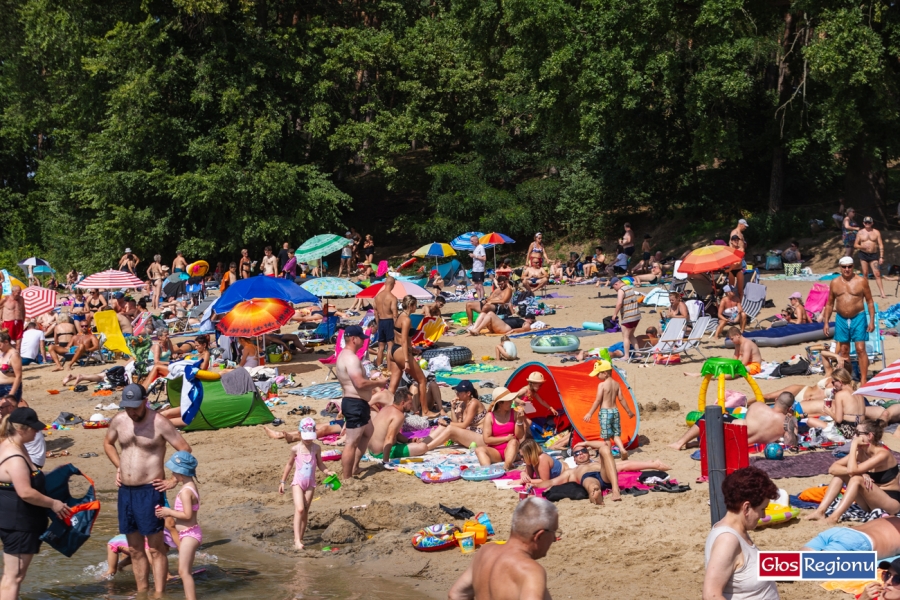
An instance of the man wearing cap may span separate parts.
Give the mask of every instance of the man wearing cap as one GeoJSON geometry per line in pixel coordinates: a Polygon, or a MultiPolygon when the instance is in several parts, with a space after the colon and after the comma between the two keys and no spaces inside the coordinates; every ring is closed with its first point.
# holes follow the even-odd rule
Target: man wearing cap
{"type": "Polygon", "coordinates": [[[627,284],[618,277],[613,277],[610,281],[610,285],[617,293],[617,301],[614,312],[613,317],[621,315],[619,322],[623,337],[623,360],[630,360],[631,347],[638,347],[635,331],[640,321],[641,317],[637,295],[632,286],[627,284]]]}
{"type": "Polygon", "coordinates": [[[345,420],[346,433],[344,449],[341,460],[345,479],[358,474],[360,459],[367,450],[369,441],[373,434],[374,428],[371,422],[371,404],[373,391],[384,386],[389,382],[379,372],[376,379],[368,379],[357,354],[363,345],[366,337],[361,327],[354,325],[345,328],[343,338],[345,346],[338,356],[336,364],[336,373],[342,387],[343,393],[341,412],[345,420]]]}
{"type": "Polygon", "coordinates": [[[882,298],[886,298],[881,277],[880,268],[884,261],[884,245],[880,232],[873,227],[873,220],[870,215],[863,218],[863,229],[858,231],[853,247],[858,251],[858,256],[860,260],[863,278],[868,279],[869,269],[873,272],[877,284],[882,298]]]}
{"type": "Polygon", "coordinates": [[[850,342],[855,343],[859,365],[861,386],[867,383],[869,362],[865,343],[868,339],[868,334],[874,330],[875,324],[874,303],[867,278],[856,276],[853,271],[853,258],[845,256],[839,260],[841,275],[830,282],[829,296],[824,309],[823,329],[826,336],[830,335],[829,321],[833,312],[837,312],[835,319],[835,333],[834,338],[837,344],[837,354],[841,356],[849,363],[850,359],[850,342]],[[863,312],[866,306],[869,314],[868,320],[863,312]]]}
{"type": "Polygon", "coordinates": [[[164,520],[156,516],[156,507],[166,505],[165,491],[174,487],[176,482],[165,478],[164,466],[167,442],[177,451],[191,452],[191,447],[168,419],[148,408],[146,391],[139,384],[129,384],[123,390],[120,405],[124,410],[111,419],[104,442],[104,451],[117,470],[119,531],[127,537],[138,593],[149,588],[147,556],[144,551],[145,541],[151,558],[156,593],[163,593],[167,579],[168,564],[163,536],[164,520]]]}
{"type": "Polygon", "coordinates": [[[414,456],[421,456],[429,450],[426,443],[406,437],[400,432],[405,419],[405,413],[411,409],[412,401],[412,395],[409,388],[401,385],[393,395],[392,403],[378,411],[372,419],[373,432],[368,444],[368,450],[377,459],[381,459],[384,465],[388,464],[390,460],[414,456]]]}
{"type": "Polygon", "coordinates": [[[719,303],[718,309],[719,315],[719,324],[715,334],[716,338],[721,337],[722,333],[726,326],[739,324],[741,332],[745,331],[747,320],[747,315],[743,310],[740,302],[733,287],[726,284],[723,288],[725,294],[719,303]]]}
{"type": "Polygon", "coordinates": [[[749,226],[748,222],[743,218],[738,221],[738,225],[734,228],[730,234],[729,239],[733,238],[735,236],[739,237],[740,243],[740,248],[745,254],[748,246],[744,236],[744,232],[749,226]]]}

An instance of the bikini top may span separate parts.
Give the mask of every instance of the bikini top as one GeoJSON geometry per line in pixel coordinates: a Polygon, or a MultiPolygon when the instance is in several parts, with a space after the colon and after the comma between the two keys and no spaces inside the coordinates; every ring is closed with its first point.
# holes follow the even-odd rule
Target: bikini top
{"type": "MultiPolygon", "coordinates": [[[[192,487],[185,487],[196,499],[196,503],[192,504],[192,509],[195,514],[200,508],[199,499],[199,495],[192,487]]],[[[175,511],[183,511],[183,504],[181,500],[180,493],[176,498],[173,507],[175,511]]]]}
{"type": "Polygon", "coordinates": [[[543,246],[535,242],[531,252],[534,254],[535,253],[542,254],[544,249],[543,250],[543,246]]]}
{"type": "Polygon", "coordinates": [[[88,307],[93,310],[94,309],[98,309],[102,307],[102,301],[98,300],[95,304],[93,301],[88,301],[88,307]]]}
{"type": "Polygon", "coordinates": [[[876,472],[874,471],[868,473],[875,484],[880,485],[888,484],[895,480],[900,474],[900,466],[896,465],[888,469],[876,472]]]}

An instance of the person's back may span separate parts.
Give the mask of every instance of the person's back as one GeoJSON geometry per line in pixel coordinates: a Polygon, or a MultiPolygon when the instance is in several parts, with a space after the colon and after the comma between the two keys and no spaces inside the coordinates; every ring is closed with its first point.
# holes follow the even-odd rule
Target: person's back
{"type": "Polygon", "coordinates": [[[479,549],[478,561],[473,566],[473,579],[476,592],[475,598],[493,600],[518,600],[522,598],[551,598],[549,590],[534,590],[524,589],[524,582],[537,575],[533,572],[539,570],[542,577],[546,579],[546,571],[523,550],[505,551],[505,545],[488,544],[479,549]]]}
{"type": "Polygon", "coordinates": [[[43,350],[42,344],[44,340],[44,332],[35,327],[31,327],[24,332],[20,345],[20,354],[23,359],[34,360],[43,350]]]}
{"type": "Polygon", "coordinates": [[[775,441],[782,436],[784,429],[784,420],[785,414],[777,412],[761,402],[752,402],[748,407],[744,421],[748,430],[748,441],[750,444],[759,443],[767,443],[775,441]]]}

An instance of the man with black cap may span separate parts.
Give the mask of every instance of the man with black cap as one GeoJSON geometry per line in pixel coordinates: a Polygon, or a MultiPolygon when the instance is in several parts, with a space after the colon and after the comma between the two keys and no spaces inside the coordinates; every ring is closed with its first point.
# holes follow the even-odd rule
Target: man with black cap
{"type": "Polygon", "coordinates": [[[164,463],[167,443],[177,451],[191,452],[190,446],[167,418],[149,409],[147,405],[147,393],[141,385],[129,384],[123,389],[120,407],[124,409],[111,420],[104,443],[105,452],[117,470],[119,531],[126,536],[131,554],[134,575],[139,593],[149,588],[147,555],[144,551],[145,539],[151,558],[156,593],[163,593],[167,579],[168,565],[163,535],[164,521],[156,516],[156,507],[166,505],[165,491],[174,487],[177,482],[165,479],[164,463]],[[116,448],[117,441],[122,453],[116,448]]]}
{"type": "Polygon", "coordinates": [[[830,336],[829,319],[836,310],[834,339],[837,344],[837,354],[850,364],[850,342],[855,343],[859,365],[861,386],[867,383],[869,362],[865,343],[868,339],[868,334],[874,331],[875,323],[874,303],[867,278],[856,276],[853,270],[854,260],[850,257],[843,257],[839,260],[840,276],[830,282],[829,296],[824,309],[823,329],[826,337],[830,336]],[[866,306],[870,317],[866,319],[865,310],[866,306]]]}
{"type": "Polygon", "coordinates": [[[353,325],[344,330],[344,348],[338,356],[336,364],[336,373],[343,390],[341,412],[345,420],[346,433],[344,449],[341,460],[345,479],[355,475],[359,472],[359,462],[366,451],[374,430],[371,420],[371,404],[373,391],[386,385],[388,381],[380,374],[374,379],[367,378],[360,359],[357,354],[362,347],[366,337],[361,327],[353,325]]]}

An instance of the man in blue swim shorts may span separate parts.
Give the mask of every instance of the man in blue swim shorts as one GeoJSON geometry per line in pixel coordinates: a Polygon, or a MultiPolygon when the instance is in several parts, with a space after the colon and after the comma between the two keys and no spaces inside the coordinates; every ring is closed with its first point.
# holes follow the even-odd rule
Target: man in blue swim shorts
{"type": "Polygon", "coordinates": [[[824,322],[823,329],[826,336],[830,335],[829,322],[833,312],[837,313],[835,317],[835,333],[834,338],[837,344],[837,354],[850,363],[850,342],[854,343],[856,348],[862,385],[867,384],[869,361],[866,346],[868,334],[874,331],[875,323],[874,304],[868,280],[855,274],[853,270],[853,257],[842,257],[839,262],[841,272],[840,276],[831,281],[828,301],[824,310],[824,322]],[[867,309],[869,318],[865,319],[867,309]]]}
{"type": "Polygon", "coordinates": [[[894,517],[886,517],[873,520],[854,527],[834,527],[826,530],[805,544],[801,550],[841,552],[858,551],[875,551],[879,559],[900,555],[900,518],[894,517]]]}
{"type": "Polygon", "coordinates": [[[149,586],[148,566],[153,569],[155,591],[159,594],[164,592],[168,571],[167,551],[164,540],[164,521],[156,516],[156,507],[167,505],[165,491],[174,488],[177,482],[173,479],[165,479],[164,463],[167,443],[177,451],[191,452],[191,447],[167,418],[147,407],[147,392],[139,384],[129,384],[123,389],[120,406],[124,411],[116,415],[110,422],[104,444],[106,454],[117,469],[119,531],[126,536],[131,553],[133,569],[138,592],[147,591],[149,586]],[[145,542],[153,565],[148,565],[147,555],[144,551],[145,542]]]}

